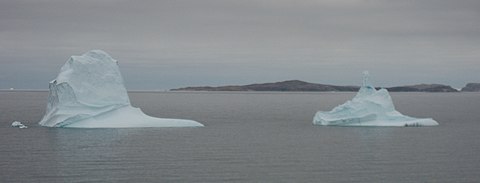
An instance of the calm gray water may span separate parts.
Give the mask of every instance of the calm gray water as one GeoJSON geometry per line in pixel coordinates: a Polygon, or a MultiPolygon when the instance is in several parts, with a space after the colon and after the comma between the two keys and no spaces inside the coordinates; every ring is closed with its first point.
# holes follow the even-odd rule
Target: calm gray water
{"type": "Polygon", "coordinates": [[[407,128],[381,127],[331,127],[313,126],[311,122],[316,110],[329,110],[351,98],[356,93],[230,93],[188,92],[130,93],[132,104],[151,116],[194,119],[205,124],[205,128],[150,128],[128,129],[66,129],[39,127],[37,123],[45,111],[47,92],[12,92],[2,91],[0,97],[0,182],[212,182],[476,182],[480,181],[480,93],[391,93],[398,111],[416,117],[434,117],[441,125],[437,127],[407,128]],[[28,125],[29,129],[19,129],[10,127],[12,120],[19,120],[28,125]]]}

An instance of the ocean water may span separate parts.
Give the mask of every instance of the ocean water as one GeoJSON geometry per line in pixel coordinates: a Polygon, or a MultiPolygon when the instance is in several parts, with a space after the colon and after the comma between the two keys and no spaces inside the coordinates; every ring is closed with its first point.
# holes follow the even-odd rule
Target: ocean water
{"type": "Polygon", "coordinates": [[[407,128],[383,127],[334,127],[312,126],[312,118],[317,110],[329,110],[353,97],[355,93],[209,92],[133,92],[129,93],[133,105],[141,108],[147,114],[158,117],[194,119],[206,125],[202,128],[147,128],[125,129],[69,129],[40,127],[36,124],[44,114],[48,92],[21,92],[1,91],[0,96],[0,182],[476,182],[480,181],[480,93],[391,93],[398,112],[415,117],[432,117],[441,124],[436,127],[407,128]],[[29,129],[20,129],[9,127],[13,120],[23,121],[29,129]]]}

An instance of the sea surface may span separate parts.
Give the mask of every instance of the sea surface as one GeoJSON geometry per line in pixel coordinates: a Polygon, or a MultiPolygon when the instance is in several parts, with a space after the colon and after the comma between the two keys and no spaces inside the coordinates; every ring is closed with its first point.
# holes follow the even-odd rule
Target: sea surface
{"type": "Polygon", "coordinates": [[[123,129],[73,129],[40,127],[37,123],[42,117],[46,107],[48,92],[0,91],[0,182],[449,182],[480,182],[480,93],[391,93],[397,110],[404,114],[416,117],[433,117],[440,125],[435,127],[329,127],[312,125],[312,118],[317,110],[328,110],[352,98],[356,93],[308,93],[258,92],[129,92],[132,104],[152,116],[160,117],[193,119],[204,124],[203,128],[145,128],[123,129]],[[15,119],[28,125],[28,130],[9,127],[15,119]]]}

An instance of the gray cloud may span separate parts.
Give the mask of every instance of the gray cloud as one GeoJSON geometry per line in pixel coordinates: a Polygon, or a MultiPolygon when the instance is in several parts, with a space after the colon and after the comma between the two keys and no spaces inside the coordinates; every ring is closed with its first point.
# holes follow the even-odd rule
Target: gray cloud
{"type": "Polygon", "coordinates": [[[371,70],[377,85],[389,86],[422,82],[429,83],[445,83],[459,87],[468,82],[477,82],[480,69],[480,1],[472,0],[453,1],[445,0],[401,1],[354,0],[271,0],[247,0],[243,1],[217,0],[136,1],[111,0],[105,1],[24,0],[14,1],[0,0],[0,88],[18,87],[33,88],[46,88],[48,80],[54,77],[65,60],[71,55],[77,55],[91,49],[104,49],[119,61],[129,89],[162,89],[190,85],[240,84],[291,79],[300,79],[314,82],[340,84],[356,84],[362,70],[371,70]]]}

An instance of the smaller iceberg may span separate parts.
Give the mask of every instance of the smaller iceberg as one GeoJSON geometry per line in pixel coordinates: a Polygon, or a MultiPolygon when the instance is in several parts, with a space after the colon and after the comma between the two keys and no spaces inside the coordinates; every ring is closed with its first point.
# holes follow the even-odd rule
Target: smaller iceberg
{"type": "Polygon", "coordinates": [[[343,104],[336,107],[332,110],[327,112],[323,111],[318,111],[313,120],[313,124],[318,125],[345,126],[403,126],[408,127],[431,126],[435,126],[439,124],[436,121],[430,118],[415,118],[403,115],[399,112],[395,110],[391,97],[386,89],[380,89],[378,90],[369,84],[368,79],[368,72],[364,71],[363,85],[353,99],[343,104]]]}
{"type": "Polygon", "coordinates": [[[24,129],[25,128],[29,128],[27,126],[18,121],[14,121],[11,125],[13,127],[24,129]]]}
{"type": "Polygon", "coordinates": [[[192,120],[157,118],[151,117],[145,114],[138,108],[132,107],[118,66],[118,62],[105,52],[100,50],[92,50],[80,56],[72,56],[61,69],[56,79],[52,80],[49,85],[49,93],[46,113],[39,124],[43,126],[52,127],[77,128],[124,128],[147,127],[200,127],[204,125],[192,120]]]}

